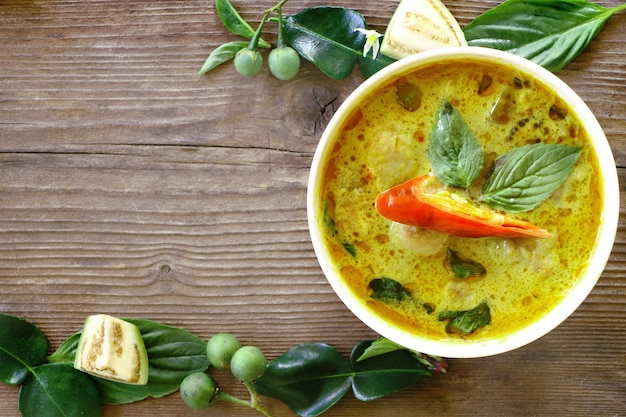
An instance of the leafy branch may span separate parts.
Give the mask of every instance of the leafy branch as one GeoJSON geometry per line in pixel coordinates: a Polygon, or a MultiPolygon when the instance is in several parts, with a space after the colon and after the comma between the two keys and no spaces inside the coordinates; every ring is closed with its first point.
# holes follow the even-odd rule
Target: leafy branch
{"type": "MultiPolygon", "coordinates": [[[[18,399],[20,414],[24,417],[39,417],[43,414],[52,417],[99,417],[104,404],[121,405],[143,400],[150,397],[159,398],[180,390],[184,401],[182,388],[189,376],[201,376],[212,382],[207,372],[214,361],[210,359],[206,342],[184,329],[142,319],[124,319],[138,327],[148,353],[149,379],[147,385],[131,385],[95,377],[79,371],[72,367],[81,333],[75,333],[68,338],[48,357],[48,341],[44,333],[27,320],[0,313],[0,381],[12,385],[22,385],[18,399]]],[[[214,384],[210,402],[224,401],[252,408],[267,417],[272,416],[260,403],[259,394],[278,398],[300,416],[318,415],[336,403],[351,387],[356,397],[364,401],[369,401],[408,387],[423,376],[445,372],[447,365],[441,358],[410,352],[382,338],[374,342],[366,341],[357,343],[348,360],[331,346],[320,343],[299,344],[266,365],[263,357],[263,376],[249,379],[233,369],[231,373],[244,384],[250,393],[250,400],[239,399],[221,390],[214,384]]]]}
{"type": "MultiPolygon", "coordinates": [[[[494,162],[492,171],[483,186],[482,194],[479,199],[494,208],[510,212],[522,212],[532,210],[544,201],[564,182],[576,163],[582,150],[580,147],[562,144],[540,142],[517,147],[499,156],[494,162]]],[[[444,184],[450,187],[468,188],[478,179],[484,163],[483,150],[460,113],[446,101],[436,113],[428,148],[432,171],[436,178],[444,184]]]]}
{"type": "MultiPolygon", "coordinates": [[[[396,61],[379,53],[376,57],[364,57],[363,52],[367,39],[363,32],[356,29],[367,29],[367,24],[363,16],[354,10],[340,7],[316,7],[308,8],[294,15],[282,17],[282,7],[288,0],[283,0],[265,11],[256,31],[245,21],[228,0],[216,0],[216,7],[220,20],[231,33],[254,41],[255,32],[258,36],[271,14],[277,13],[279,17],[273,21],[279,24],[279,34],[285,34],[279,43],[291,47],[303,58],[311,62],[332,79],[343,79],[351,73],[356,63],[359,62],[362,75],[367,78],[383,67],[396,61]]],[[[271,46],[261,38],[256,45],[243,41],[230,41],[219,46],[211,53],[201,68],[199,74],[205,74],[220,65],[234,59],[239,51],[248,47],[253,49],[257,46],[267,48],[271,46]]]]}
{"type": "MultiPolygon", "coordinates": [[[[597,35],[611,16],[626,9],[626,4],[609,8],[584,0],[508,0],[478,16],[462,29],[469,45],[500,49],[526,58],[554,72],[560,71],[579,55],[597,35]]],[[[381,54],[370,57],[363,54],[370,46],[364,31],[368,27],[365,18],[358,12],[349,8],[323,6],[307,8],[291,16],[281,17],[281,8],[288,0],[283,0],[264,13],[279,13],[279,18],[272,21],[279,23],[279,33],[285,35],[284,43],[295,50],[299,56],[311,62],[325,74],[334,79],[343,79],[351,73],[357,62],[363,78],[367,78],[396,60],[381,54]]],[[[263,17],[256,31],[245,21],[228,0],[216,0],[215,4],[220,20],[232,34],[251,40],[256,32],[260,32],[267,16],[263,17]]],[[[209,55],[199,72],[204,74],[235,58],[238,52],[251,45],[247,42],[234,39],[219,46],[209,55]]],[[[270,44],[261,38],[255,47],[271,48],[270,44]]]]}

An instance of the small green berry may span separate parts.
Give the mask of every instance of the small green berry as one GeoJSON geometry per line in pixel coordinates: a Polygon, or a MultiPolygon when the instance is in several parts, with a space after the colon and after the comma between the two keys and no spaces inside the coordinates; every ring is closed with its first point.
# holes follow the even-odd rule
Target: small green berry
{"type": "Polygon", "coordinates": [[[262,64],[263,59],[260,53],[256,50],[252,50],[248,48],[244,48],[237,52],[234,59],[234,65],[238,73],[244,76],[251,76],[256,75],[260,71],[262,64]]]}
{"type": "Polygon", "coordinates": [[[208,340],[206,350],[208,359],[211,365],[217,368],[225,369],[229,368],[231,359],[235,352],[241,348],[241,344],[235,336],[227,333],[217,333],[208,340]]]}
{"type": "Polygon", "coordinates": [[[211,405],[217,393],[218,388],[216,383],[208,374],[201,372],[194,372],[185,377],[181,383],[180,390],[180,394],[186,405],[193,409],[200,410],[207,408],[211,405]]]}
{"type": "Polygon", "coordinates": [[[262,376],[265,371],[267,363],[265,356],[261,350],[253,346],[244,346],[236,351],[231,360],[230,365],[230,370],[235,377],[244,382],[253,382],[262,376]]]}
{"type": "Polygon", "coordinates": [[[296,76],[300,68],[300,58],[297,52],[292,47],[287,46],[285,47],[279,47],[272,50],[269,55],[268,60],[268,65],[271,73],[277,78],[281,80],[288,80],[296,76]]]}

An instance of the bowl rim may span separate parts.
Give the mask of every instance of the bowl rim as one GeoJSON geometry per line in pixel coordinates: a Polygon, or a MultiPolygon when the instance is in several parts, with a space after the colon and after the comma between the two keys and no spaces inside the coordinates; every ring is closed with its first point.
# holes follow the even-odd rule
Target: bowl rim
{"type": "Polygon", "coordinates": [[[410,350],[450,358],[469,358],[490,356],[507,352],[524,346],[540,338],[554,329],[569,317],[585,300],[596,284],[605,267],[611,253],[616,234],[619,214],[619,187],[616,166],[610,146],[599,123],[589,108],[576,92],[555,74],[524,58],[507,52],[481,47],[462,46],[438,49],[419,53],[398,61],[384,68],[358,86],[339,107],[324,130],[314,155],[307,185],[307,220],[314,250],[324,275],[334,291],[350,311],[365,324],[380,335],[410,350]],[[515,67],[531,75],[557,92],[575,111],[589,133],[601,165],[600,169],[603,180],[604,207],[597,239],[588,267],[583,276],[561,303],[538,319],[522,329],[505,336],[480,341],[448,340],[432,340],[391,325],[368,309],[343,282],[329,260],[328,253],[318,228],[320,223],[318,194],[320,173],[326,156],[334,143],[334,131],[341,126],[363,96],[368,94],[375,88],[392,80],[397,74],[441,60],[449,60],[470,59],[486,60],[515,67]]]}

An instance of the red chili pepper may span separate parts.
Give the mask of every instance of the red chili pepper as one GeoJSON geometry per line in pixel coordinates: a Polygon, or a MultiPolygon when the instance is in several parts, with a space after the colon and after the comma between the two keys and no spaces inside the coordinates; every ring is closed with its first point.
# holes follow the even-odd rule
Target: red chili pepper
{"type": "Polygon", "coordinates": [[[489,209],[481,208],[459,198],[453,198],[448,192],[429,194],[423,192],[425,184],[433,178],[432,174],[426,174],[393,187],[379,194],[376,199],[375,206],[377,211],[383,216],[398,223],[441,232],[463,237],[503,237],[507,238],[526,237],[546,238],[552,236],[549,232],[532,224],[489,209]]]}

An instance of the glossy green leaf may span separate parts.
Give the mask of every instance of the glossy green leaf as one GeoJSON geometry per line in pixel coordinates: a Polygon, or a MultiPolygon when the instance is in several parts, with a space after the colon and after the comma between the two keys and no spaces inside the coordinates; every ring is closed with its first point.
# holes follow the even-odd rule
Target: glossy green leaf
{"type": "Polygon", "coordinates": [[[500,156],[495,162],[495,169],[484,186],[481,199],[492,207],[511,212],[521,212],[534,209],[546,199],[564,182],[576,163],[580,155],[581,148],[562,144],[553,144],[537,143],[516,148],[500,156]]]}
{"type": "Polygon", "coordinates": [[[268,364],[266,372],[255,384],[258,393],[264,395],[276,398],[284,403],[294,412],[303,417],[317,416],[327,410],[343,397],[350,388],[352,371],[350,364],[340,353],[330,346],[320,343],[308,343],[296,346],[268,364]]]}
{"type": "Polygon", "coordinates": [[[440,321],[448,321],[446,328],[447,333],[452,334],[467,335],[482,327],[489,325],[491,322],[491,317],[489,305],[483,302],[471,310],[453,311],[448,310],[440,313],[438,317],[440,321]]]}
{"type": "Polygon", "coordinates": [[[296,15],[284,17],[283,26],[288,43],[304,58],[316,65],[320,70],[330,77],[336,79],[343,79],[351,73],[357,61],[357,57],[363,53],[362,49],[365,43],[365,36],[359,32],[355,32],[355,28],[367,28],[366,23],[362,15],[353,10],[339,7],[316,7],[306,9],[296,15]]]}
{"type": "Polygon", "coordinates": [[[205,74],[220,65],[234,59],[235,55],[242,49],[248,47],[248,42],[242,41],[232,41],[221,45],[212,52],[211,53],[201,68],[199,72],[200,75],[205,74]]]}
{"type": "Polygon", "coordinates": [[[392,351],[363,360],[358,360],[372,343],[371,341],[363,341],[355,346],[350,357],[354,372],[352,380],[352,386],[354,394],[359,400],[366,401],[377,399],[409,387],[422,377],[430,374],[427,368],[416,359],[411,352],[401,349],[392,351]]]}
{"type": "Polygon", "coordinates": [[[462,29],[470,46],[480,46],[504,50],[527,58],[552,71],[559,71],[576,57],[600,31],[608,18],[613,14],[626,8],[626,3],[609,9],[585,0],[508,0],[478,17],[462,29]]]}
{"type": "Polygon", "coordinates": [[[397,61],[394,59],[379,53],[375,60],[369,55],[364,58],[361,54],[357,57],[359,68],[364,79],[368,78],[383,68],[397,61]]]}
{"type": "Polygon", "coordinates": [[[22,383],[29,374],[30,368],[45,361],[48,351],[48,341],[44,333],[31,323],[23,319],[4,314],[0,314],[0,381],[13,385],[22,383]]]}
{"type": "Polygon", "coordinates": [[[468,188],[479,176],[483,166],[484,158],[482,150],[473,133],[467,125],[461,114],[446,100],[436,114],[434,124],[430,136],[428,150],[433,173],[438,180],[449,186],[468,188]]]}
{"type": "MultiPolygon", "coordinates": [[[[254,36],[255,31],[241,16],[230,2],[229,0],[216,0],[215,5],[218,16],[226,28],[232,33],[245,38],[250,39],[254,36]]],[[[259,41],[259,46],[264,48],[271,47],[269,43],[261,39],[259,41]]],[[[248,44],[246,41],[246,47],[248,44]]]]}
{"type": "Polygon", "coordinates": [[[90,377],[67,364],[46,364],[35,367],[31,376],[25,381],[20,390],[18,402],[19,410],[22,417],[95,417],[101,416],[102,405],[97,387],[90,377]]]}
{"type": "Polygon", "coordinates": [[[368,401],[382,397],[407,387],[425,375],[430,375],[428,368],[410,352],[404,349],[396,349],[383,352],[361,360],[372,341],[365,341],[357,344],[351,353],[349,361],[333,348],[325,344],[315,343],[298,345],[270,363],[265,373],[255,384],[258,393],[279,399],[298,415],[306,417],[319,415],[328,409],[343,397],[351,386],[355,396],[360,400],[368,401]]]}

